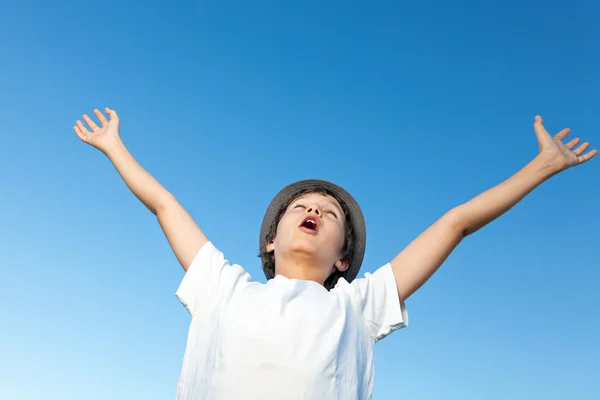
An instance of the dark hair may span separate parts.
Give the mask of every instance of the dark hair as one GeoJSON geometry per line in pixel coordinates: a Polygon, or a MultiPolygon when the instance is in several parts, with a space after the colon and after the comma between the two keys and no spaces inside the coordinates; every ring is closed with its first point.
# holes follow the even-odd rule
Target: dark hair
{"type": "MultiPolygon", "coordinates": [[[[330,196],[336,199],[340,204],[345,215],[345,241],[342,250],[342,261],[346,262],[350,265],[352,261],[352,250],[354,243],[354,228],[351,220],[349,211],[345,203],[336,198],[333,193],[319,185],[316,185],[312,187],[299,190],[293,194],[287,202],[283,204],[269,228],[269,232],[265,238],[262,238],[264,244],[275,239],[278,224],[289,205],[299,197],[306,194],[313,193],[318,193],[330,196]]],[[[275,276],[275,257],[274,252],[266,251],[266,245],[259,255],[262,260],[263,270],[268,281],[275,276]]],[[[326,279],[323,285],[327,290],[331,290],[336,284],[340,277],[344,276],[345,272],[335,269],[333,273],[326,279]]]]}

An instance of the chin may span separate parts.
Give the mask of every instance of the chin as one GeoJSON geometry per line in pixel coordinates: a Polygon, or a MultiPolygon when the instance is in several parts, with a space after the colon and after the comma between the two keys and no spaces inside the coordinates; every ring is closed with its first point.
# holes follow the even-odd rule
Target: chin
{"type": "Polygon", "coordinates": [[[317,248],[316,246],[312,246],[301,244],[303,245],[295,245],[289,248],[288,253],[293,254],[301,255],[305,257],[317,258],[319,253],[317,248]]]}

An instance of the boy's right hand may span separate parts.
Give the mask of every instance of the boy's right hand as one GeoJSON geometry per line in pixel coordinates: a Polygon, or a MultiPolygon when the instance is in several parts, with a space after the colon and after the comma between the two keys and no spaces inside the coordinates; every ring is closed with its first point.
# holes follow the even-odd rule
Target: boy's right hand
{"type": "Polygon", "coordinates": [[[74,126],[74,130],[78,137],[84,142],[96,148],[105,153],[114,145],[120,142],[119,131],[119,119],[115,110],[111,110],[106,106],[105,111],[108,115],[110,119],[109,121],[100,110],[95,109],[94,112],[101,124],[101,128],[86,114],[83,115],[83,119],[88,125],[90,130],[79,120],[76,121],[76,126],[74,126]]]}

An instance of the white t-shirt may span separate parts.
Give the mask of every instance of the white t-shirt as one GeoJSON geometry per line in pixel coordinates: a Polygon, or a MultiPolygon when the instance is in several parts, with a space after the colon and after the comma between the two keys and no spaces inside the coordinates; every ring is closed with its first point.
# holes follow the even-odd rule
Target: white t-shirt
{"type": "Polygon", "coordinates": [[[181,283],[176,295],[192,316],[182,368],[177,387],[176,400],[287,400],[370,399],[373,386],[373,344],[390,333],[407,325],[407,314],[404,305],[400,303],[393,273],[389,264],[350,283],[342,278],[330,292],[317,282],[291,279],[279,275],[264,284],[252,281],[250,275],[237,265],[230,265],[221,253],[208,241],[197,254],[181,283]]]}

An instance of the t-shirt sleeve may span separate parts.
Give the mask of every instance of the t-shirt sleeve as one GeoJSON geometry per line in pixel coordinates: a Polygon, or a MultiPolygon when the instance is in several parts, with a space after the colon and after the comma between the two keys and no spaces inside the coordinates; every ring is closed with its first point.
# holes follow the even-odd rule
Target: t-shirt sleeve
{"type": "Polygon", "coordinates": [[[352,300],[355,305],[362,314],[366,327],[376,341],[381,340],[391,333],[408,325],[408,314],[404,302],[399,299],[395,277],[389,263],[372,273],[365,273],[364,278],[354,279],[350,285],[352,300]]]}
{"type": "Polygon", "coordinates": [[[221,252],[209,240],[197,253],[184,276],[176,293],[178,299],[192,315],[215,307],[220,301],[245,284],[251,281],[251,276],[238,265],[230,265],[221,252]]]}

